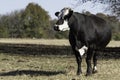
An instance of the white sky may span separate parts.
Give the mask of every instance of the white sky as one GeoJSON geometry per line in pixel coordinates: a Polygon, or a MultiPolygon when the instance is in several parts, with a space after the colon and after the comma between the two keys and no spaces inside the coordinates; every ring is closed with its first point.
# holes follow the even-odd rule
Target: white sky
{"type": "MultiPolygon", "coordinates": [[[[0,3],[0,14],[6,14],[11,12],[15,10],[25,9],[25,8],[30,2],[34,2],[37,3],[43,8],[47,11],[48,11],[49,15],[53,18],[55,18],[54,14],[55,12],[60,10],[64,7],[69,7],[74,8],[74,5],[72,5],[76,3],[76,0],[10,0],[12,1],[5,0],[1,0],[0,3]]],[[[96,7],[90,4],[92,3],[88,2],[86,5],[82,5],[74,9],[76,11],[80,12],[84,9],[86,9],[86,12],[88,10],[93,13],[102,12],[103,12],[103,8],[104,10],[106,6],[102,5],[96,7]]]]}

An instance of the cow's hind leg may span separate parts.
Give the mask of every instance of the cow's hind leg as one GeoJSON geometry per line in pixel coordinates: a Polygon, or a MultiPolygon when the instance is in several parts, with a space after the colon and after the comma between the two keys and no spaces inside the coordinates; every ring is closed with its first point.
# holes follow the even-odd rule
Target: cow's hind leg
{"type": "Polygon", "coordinates": [[[95,52],[93,56],[93,72],[92,70],[93,73],[97,73],[97,53],[95,52]]]}
{"type": "Polygon", "coordinates": [[[88,76],[92,74],[92,70],[91,59],[93,55],[93,50],[89,48],[87,52],[87,55],[86,59],[87,67],[86,76],[88,76]]]}

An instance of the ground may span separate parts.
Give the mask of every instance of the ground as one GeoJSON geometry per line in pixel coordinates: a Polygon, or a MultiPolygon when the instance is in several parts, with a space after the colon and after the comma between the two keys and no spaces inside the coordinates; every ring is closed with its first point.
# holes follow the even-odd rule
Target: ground
{"type": "MultiPolygon", "coordinates": [[[[83,57],[82,67],[82,71],[83,71],[82,75],[78,76],[76,75],[77,67],[76,61],[74,56],[72,55],[67,56],[67,55],[31,55],[30,56],[28,52],[26,55],[22,55],[14,53],[0,53],[0,80],[119,80],[120,74],[120,59],[102,59],[102,58],[98,60],[98,73],[94,74],[93,75],[89,77],[85,77],[86,69],[86,65],[85,60],[83,57]]],[[[69,45],[69,44],[68,40],[50,40],[28,39],[0,39],[0,43],[8,43],[17,44],[15,43],[24,44],[38,44],[55,45],[60,45],[64,46],[69,45]]],[[[120,47],[120,41],[116,42],[115,41],[111,41],[111,42],[108,46],[116,47],[120,47]]]]}
{"type": "Polygon", "coordinates": [[[86,64],[84,59],[83,58],[82,67],[83,71],[82,75],[78,76],[76,75],[77,65],[74,56],[63,56],[56,55],[58,56],[53,55],[35,56],[26,55],[10,54],[1,53],[0,56],[0,80],[119,80],[120,72],[120,60],[118,59],[109,59],[99,60],[98,63],[98,70],[99,72],[89,77],[85,77],[86,64]]]}
{"type": "MultiPolygon", "coordinates": [[[[38,44],[51,45],[57,45],[61,46],[65,45],[66,46],[70,45],[69,42],[69,40],[65,39],[22,39],[16,38],[18,39],[14,38],[9,38],[11,39],[5,38],[0,38],[0,43],[6,43],[19,44],[38,44]]],[[[108,46],[113,47],[120,47],[120,41],[111,41],[108,45],[108,46]]]]}

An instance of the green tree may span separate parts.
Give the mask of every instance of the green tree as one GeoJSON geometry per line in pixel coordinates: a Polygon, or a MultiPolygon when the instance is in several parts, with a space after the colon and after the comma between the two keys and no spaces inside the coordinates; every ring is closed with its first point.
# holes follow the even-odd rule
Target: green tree
{"type": "Polygon", "coordinates": [[[16,11],[12,12],[9,16],[9,22],[8,20],[9,24],[9,27],[8,25],[9,31],[10,36],[8,37],[15,38],[21,38],[22,36],[23,29],[23,25],[21,15],[22,17],[23,10],[19,11],[16,11]]]}
{"type": "Polygon", "coordinates": [[[6,37],[5,38],[9,36],[8,23],[8,16],[3,15],[3,16],[0,17],[0,38],[6,37]]]}
{"type": "Polygon", "coordinates": [[[37,4],[33,3],[29,3],[24,12],[22,16],[23,20],[24,30],[24,37],[28,37],[32,38],[36,37],[34,38],[44,38],[48,35],[46,35],[48,28],[50,25],[49,18],[50,20],[50,18],[47,12],[37,4]]]}

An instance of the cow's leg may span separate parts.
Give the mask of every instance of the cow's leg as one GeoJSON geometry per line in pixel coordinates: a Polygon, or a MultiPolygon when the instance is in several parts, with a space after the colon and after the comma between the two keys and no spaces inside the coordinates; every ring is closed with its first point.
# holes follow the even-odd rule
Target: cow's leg
{"type": "Polygon", "coordinates": [[[91,59],[93,55],[93,50],[89,48],[87,52],[87,55],[86,59],[87,67],[86,76],[88,76],[92,74],[92,70],[91,59]]]}
{"type": "Polygon", "coordinates": [[[82,73],[81,66],[82,58],[77,50],[76,52],[75,50],[75,55],[78,67],[77,70],[77,75],[80,75],[82,73]]]}
{"type": "Polygon", "coordinates": [[[97,73],[97,53],[95,51],[93,58],[93,73],[97,73]]]}
{"type": "Polygon", "coordinates": [[[78,42],[73,34],[75,34],[70,31],[69,36],[69,41],[71,45],[73,51],[75,55],[78,67],[77,70],[77,75],[80,75],[82,73],[81,66],[82,59],[79,53],[76,49],[77,44],[78,45],[81,46],[81,42],[78,42]]]}

